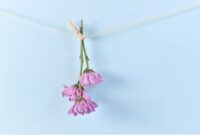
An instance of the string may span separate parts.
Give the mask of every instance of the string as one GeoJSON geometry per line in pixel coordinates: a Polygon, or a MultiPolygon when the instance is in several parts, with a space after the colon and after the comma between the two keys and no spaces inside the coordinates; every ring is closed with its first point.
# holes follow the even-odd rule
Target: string
{"type": "MultiPolygon", "coordinates": [[[[114,27],[109,28],[99,32],[91,34],[92,35],[85,35],[85,38],[92,38],[99,37],[126,30],[131,29],[142,26],[143,25],[154,22],[170,17],[175,16],[188,11],[195,9],[200,8],[200,3],[197,3],[193,4],[179,8],[176,9],[169,12],[168,12],[158,15],[147,17],[144,18],[139,20],[134,21],[121,25],[114,27]]],[[[71,33],[67,32],[65,28],[61,27],[58,27],[51,24],[34,19],[17,13],[12,11],[7,10],[2,8],[0,8],[0,13],[2,13],[6,15],[9,15],[15,17],[24,21],[27,21],[34,24],[40,25],[54,31],[61,32],[65,34],[66,36],[70,36],[74,37],[75,36],[71,33]]]]}
{"type": "Polygon", "coordinates": [[[146,24],[154,22],[170,17],[178,15],[187,11],[189,11],[195,9],[200,8],[200,3],[196,3],[198,4],[194,4],[180,8],[177,9],[170,12],[164,13],[159,15],[147,17],[140,20],[139,20],[132,22],[122,25],[115,27],[110,28],[100,32],[92,34],[88,36],[85,37],[89,37],[91,38],[103,36],[113,33],[122,31],[134,28],[139,27],[146,24]]]}
{"type": "Polygon", "coordinates": [[[67,36],[73,36],[71,33],[67,32],[65,28],[61,27],[58,27],[48,23],[38,20],[32,18],[27,16],[22,15],[12,11],[10,11],[6,9],[0,8],[0,13],[4,13],[2,14],[15,17],[18,19],[23,20],[21,21],[26,21],[30,23],[42,26],[47,28],[53,31],[61,32],[65,34],[67,36]]]}

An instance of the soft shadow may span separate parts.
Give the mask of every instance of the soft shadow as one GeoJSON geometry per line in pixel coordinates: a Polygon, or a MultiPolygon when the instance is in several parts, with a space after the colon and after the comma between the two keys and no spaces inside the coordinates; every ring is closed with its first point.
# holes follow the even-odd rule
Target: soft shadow
{"type": "MultiPolygon", "coordinates": [[[[120,93],[124,92],[125,93],[129,94],[130,91],[124,88],[125,85],[135,85],[133,84],[129,84],[132,83],[125,80],[127,79],[122,78],[119,76],[105,72],[102,72],[102,74],[104,78],[104,82],[101,84],[93,88],[88,90],[88,91],[92,98],[93,99],[98,102],[101,107],[102,107],[104,112],[103,115],[109,118],[109,119],[122,120],[122,119],[125,121],[129,120],[133,120],[136,121],[138,117],[139,113],[138,110],[139,112],[138,104],[131,99],[125,99],[123,95],[123,97],[120,97],[120,93]]],[[[136,93],[133,89],[133,94],[136,93]]]]}
{"type": "MultiPolygon", "coordinates": [[[[104,81],[102,84],[98,85],[95,87],[88,90],[89,93],[92,98],[93,99],[98,102],[99,105],[101,106],[105,113],[103,115],[110,119],[115,119],[121,120],[123,119],[124,121],[128,120],[132,120],[136,121],[136,118],[137,120],[139,114],[138,103],[134,102],[135,101],[131,99],[126,100],[124,96],[120,98],[120,93],[124,92],[128,94],[131,91],[124,88],[130,85],[130,88],[134,88],[131,86],[135,85],[134,82],[129,82],[130,78],[123,78],[118,74],[116,72],[116,74],[105,71],[106,63],[110,63],[106,60],[101,58],[104,54],[103,53],[103,49],[104,51],[106,46],[102,45],[104,44],[98,45],[95,44],[96,45],[92,46],[93,55],[92,59],[95,60],[95,64],[97,68],[97,70],[103,77],[104,81]],[[105,66],[101,66],[104,65],[105,65],[105,66]]],[[[138,92],[134,92],[138,89],[133,89],[133,93],[133,94],[138,92]]],[[[92,42],[97,42],[97,40],[93,39],[92,42]]],[[[98,41],[98,44],[100,42],[102,41],[98,41]]]]}

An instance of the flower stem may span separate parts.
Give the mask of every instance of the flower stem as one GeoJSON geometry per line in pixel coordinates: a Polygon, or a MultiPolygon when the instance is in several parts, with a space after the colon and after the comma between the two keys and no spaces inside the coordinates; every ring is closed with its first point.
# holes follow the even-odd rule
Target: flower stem
{"type": "MultiPolygon", "coordinates": [[[[89,70],[90,69],[89,64],[89,59],[87,55],[86,50],[84,43],[84,40],[81,40],[80,45],[80,58],[79,56],[80,62],[80,71],[79,76],[81,76],[83,72],[83,69],[84,59],[85,57],[86,65],[86,70],[89,70]]],[[[83,34],[83,20],[81,20],[81,24],[79,28],[80,29],[80,33],[83,34]]]]}
{"type": "MultiPolygon", "coordinates": [[[[84,60],[83,55],[83,41],[81,39],[80,46],[80,58],[79,56],[80,62],[80,72],[79,76],[81,76],[82,75],[83,65],[84,60]]],[[[80,27],[80,33],[83,31],[82,24],[80,27]]]]}
{"type": "Polygon", "coordinates": [[[90,70],[88,69],[90,69],[89,62],[89,58],[86,52],[86,49],[83,41],[83,49],[86,62],[86,69],[90,70]]]}
{"type": "MultiPolygon", "coordinates": [[[[86,63],[86,70],[89,70],[90,69],[89,64],[89,58],[87,54],[84,42],[84,38],[82,41],[81,39],[81,43],[84,54],[85,59],[86,63]]],[[[83,20],[81,20],[81,22],[80,33],[83,34],[83,20]]]]}

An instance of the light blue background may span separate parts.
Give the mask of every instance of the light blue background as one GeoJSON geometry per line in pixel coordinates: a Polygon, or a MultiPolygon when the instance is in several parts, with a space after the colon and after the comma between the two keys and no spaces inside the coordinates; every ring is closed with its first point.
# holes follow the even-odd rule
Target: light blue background
{"type": "MultiPolygon", "coordinates": [[[[62,84],[73,84],[77,79],[79,68],[79,41],[70,37],[66,37],[63,33],[55,32],[41,26],[22,21],[14,17],[8,16],[0,13],[0,128],[0,133],[153,133],[157,132],[170,133],[179,133],[200,132],[200,61],[200,37],[200,10],[196,9],[174,17],[169,18],[134,29],[129,30],[99,38],[86,40],[86,46],[88,49],[92,67],[104,76],[104,83],[92,89],[88,90],[93,100],[97,101],[99,107],[95,113],[82,117],[74,117],[67,115],[67,110],[72,105],[66,99],[61,98],[62,84]]],[[[114,0],[44,0],[0,0],[0,7],[58,26],[62,27],[66,27],[66,21],[70,19],[78,25],[81,18],[84,19],[85,27],[87,34],[98,32],[107,28],[152,15],[156,15],[170,11],[175,8],[198,2],[199,0],[125,0],[118,1],[114,0]]]]}

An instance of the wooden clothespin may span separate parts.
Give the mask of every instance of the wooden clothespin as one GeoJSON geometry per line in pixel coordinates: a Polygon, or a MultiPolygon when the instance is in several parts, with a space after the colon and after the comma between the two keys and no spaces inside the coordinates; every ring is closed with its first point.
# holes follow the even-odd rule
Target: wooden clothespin
{"type": "Polygon", "coordinates": [[[69,26],[72,30],[72,31],[74,34],[76,36],[81,40],[85,39],[85,36],[79,32],[78,28],[74,26],[72,22],[70,21],[67,22],[68,28],[69,26]]]}

